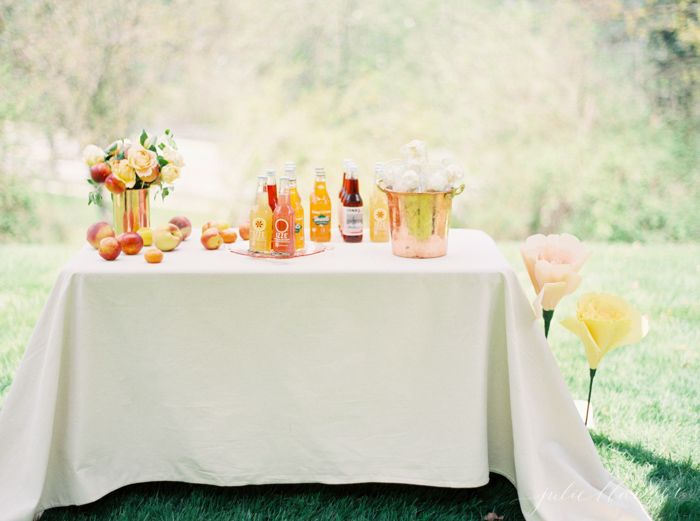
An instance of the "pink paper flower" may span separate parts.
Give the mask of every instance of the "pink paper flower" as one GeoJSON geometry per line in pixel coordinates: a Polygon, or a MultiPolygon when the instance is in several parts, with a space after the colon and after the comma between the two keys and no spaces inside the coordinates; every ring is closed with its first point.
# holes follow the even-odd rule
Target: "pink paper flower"
{"type": "Polygon", "coordinates": [[[521,247],[521,254],[537,296],[535,301],[536,313],[540,315],[538,308],[546,310],[553,310],[563,297],[575,291],[581,282],[581,278],[578,272],[590,254],[577,237],[569,234],[555,234],[547,235],[537,234],[528,237],[521,247]]]}

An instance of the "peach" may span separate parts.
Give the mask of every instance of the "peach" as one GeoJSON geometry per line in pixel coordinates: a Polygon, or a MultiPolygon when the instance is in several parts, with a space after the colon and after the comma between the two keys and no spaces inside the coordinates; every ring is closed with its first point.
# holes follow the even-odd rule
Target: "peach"
{"type": "Polygon", "coordinates": [[[228,228],[219,232],[222,238],[224,243],[234,243],[237,239],[237,234],[234,228],[228,228]]]}
{"type": "Polygon", "coordinates": [[[210,227],[203,232],[201,236],[201,242],[204,247],[209,250],[215,250],[219,248],[223,242],[223,238],[220,234],[218,229],[214,227],[210,227]]]}
{"type": "Polygon", "coordinates": [[[139,253],[144,246],[144,242],[142,238],[138,233],[134,232],[126,232],[119,235],[117,239],[121,247],[123,252],[127,255],[135,255],[139,253]]]}
{"type": "Polygon", "coordinates": [[[145,227],[141,227],[137,232],[141,237],[143,241],[144,246],[151,246],[153,243],[153,232],[151,228],[145,227]]]}
{"type": "Polygon", "coordinates": [[[114,237],[115,233],[111,225],[106,222],[98,222],[93,224],[88,228],[86,238],[87,240],[93,248],[98,249],[100,242],[103,238],[110,237],[114,237]]]}
{"type": "Polygon", "coordinates": [[[246,221],[240,224],[239,223],[239,227],[238,232],[242,240],[249,240],[250,226],[250,222],[246,221]]]}
{"type": "Polygon", "coordinates": [[[182,240],[182,234],[179,228],[174,224],[169,223],[169,224],[163,227],[156,229],[154,233],[154,243],[157,248],[165,252],[174,250],[179,245],[182,240]]]}
{"type": "Polygon", "coordinates": [[[224,221],[207,221],[202,227],[202,232],[203,232],[210,228],[218,228],[219,230],[223,230],[231,227],[231,225],[224,221]]]}
{"type": "Polygon", "coordinates": [[[104,184],[107,189],[114,194],[119,194],[123,193],[126,189],[125,184],[118,178],[114,174],[110,174],[105,180],[104,184]]]}
{"type": "Polygon", "coordinates": [[[104,183],[107,178],[111,173],[110,166],[104,162],[100,162],[93,165],[90,169],[91,178],[98,183],[104,183]]]}
{"type": "Polygon", "coordinates": [[[157,248],[153,247],[154,248],[149,248],[144,252],[144,256],[145,260],[149,263],[160,263],[164,256],[163,252],[157,248]]]}
{"type": "Polygon", "coordinates": [[[98,250],[100,256],[104,259],[108,261],[113,261],[120,255],[121,251],[121,247],[119,242],[116,238],[112,237],[105,237],[100,241],[98,250]]]}
{"type": "Polygon", "coordinates": [[[181,216],[177,216],[172,218],[169,222],[176,225],[180,230],[182,234],[182,241],[186,240],[190,235],[192,230],[192,226],[190,221],[187,217],[181,216]]]}

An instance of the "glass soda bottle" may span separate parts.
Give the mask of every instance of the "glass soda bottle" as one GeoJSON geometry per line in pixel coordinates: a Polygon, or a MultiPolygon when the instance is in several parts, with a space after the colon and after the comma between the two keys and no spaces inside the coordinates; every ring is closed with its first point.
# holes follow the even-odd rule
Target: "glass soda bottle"
{"type": "Polygon", "coordinates": [[[266,172],[267,179],[266,190],[268,197],[268,202],[271,210],[274,211],[277,204],[278,199],[277,190],[277,184],[275,176],[275,171],[272,169],[268,169],[266,172]]]}
{"type": "Polygon", "coordinates": [[[295,221],[294,232],[295,250],[300,250],[304,249],[305,244],[304,211],[300,196],[298,192],[296,178],[296,167],[294,162],[287,162],[285,165],[285,175],[289,177],[290,200],[294,211],[295,221]]]}
{"type": "Polygon", "coordinates": [[[280,179],[280,191],[276,206],[273,215],[272,251],[275,253],[288,256],[293,256],[295,252],[294,231],[294,223],[295,225],[294,212],[290,198],[290,179],[285,176],[280,179]]]}
{"type": "Polygon", "coordinates": [[[326,183],[325,170],[321,167],[315,168],[315,175],[314,190],[310,196],[310,240],[316,242],[329,242],[331,239],[331,201],[327,190],[326,183]]]}
{"type": "Polygon", "coordinates": [[[352,160],[346,158],[343,162],[343,173],[341,187],[339,192],[338,219],[337,219],[339,231],[342,231],[343,213],[343,201],[345,196],[347,192],[347,173],[352,160]]]}
{"type": "Polygon", "coordinates": [[[265,174],[258,176],[258,182],[255,202],[250,211],[250,224],[249,251],[257,253],[269,253],[271,250],[271,243],[273,223],[272,221],[273,217],[272,210],[270,209],[267,190],[267,178],[265,174]]]}
{"type": "Polygon", "coordinates": [[[359,181],[357,175],[357,166],[351,163],[347,176],[347,187],[345,196],[342,202],[342,206],[343,218],[341,234],[345,242],[361,242],[363,233],[363,202],[359,190],[359,181]]]}
{"type": "Polygon", "coordinates": [[[387,197],[385,193],[380,190],[377,184],[381,177],[383,164],[379,163],[375,163],[375,185],[371,196],[369,205],[370,209],[369,214],[370,240],[374,242],[387,242],[389,239],[389,210],[387,197]]]}

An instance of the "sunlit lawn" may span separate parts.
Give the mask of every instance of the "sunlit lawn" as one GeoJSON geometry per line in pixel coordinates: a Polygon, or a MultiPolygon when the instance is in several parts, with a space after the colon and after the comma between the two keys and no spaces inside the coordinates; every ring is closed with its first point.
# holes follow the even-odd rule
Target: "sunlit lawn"
{"type": "MultiPolygon", "coordinates": [[[[636,493],[654,519],[680,521],[700,518],[700,245],[597,245],[592,245],[593,255],[584,269],[584,283],[578,294],[587,291],[610,291],[624,296],[651,317],[651,333],[641,344],[616,351],[604,361],[599,371],[594,392],[597,428],[592,435],[606,467],[636,493]]],[[[254,520],[342,520],[480,520],[491,510],[505,516],[506,520],[520,518],[514,489],[504,480],[495,476],[491,485],[477,490],[453,490],[391,485],[320,486],[308,485],[223,488],[177,484],[148,484],[126,487],[93,504],[79,508],[49,510],[42,519],[144,520],[148,519],[221,520],[239,519],[254,520]]],[[[0,247],[0,397],[6,394],[23,351],[60,266],[72,255],[73,247],[62,246],[13,245],[0,247]]],[[[549,341],[573,396],[584,398],[588,372],[581,346],[572,335],[555,322],[549,341]]],[[[504,244],[502,248],[525,282],[515,244],[504,244]]],[[[568,298],[557,312],[556,318],[573,311],[574,299],[568,298]]]]}

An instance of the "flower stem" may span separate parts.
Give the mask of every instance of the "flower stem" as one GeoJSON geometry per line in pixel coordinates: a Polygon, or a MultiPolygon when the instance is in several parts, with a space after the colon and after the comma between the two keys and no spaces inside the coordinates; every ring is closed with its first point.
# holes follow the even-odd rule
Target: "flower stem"
{"type": "Polygon", "coordinates": [[[587,405],[584,423],[587,427],[587,421],[588,419],[592,393],[593,381],[596,373],[596,369],[590,369],[590,378],[587,405]]]}
{"type": "Polygon", "coordinates": [[[554,313],[554,309],[550,310],[543,310],[544,328],[545,332],[545,336],[547,339],[548,335],[550,326],[552,318],[554,313]]]}

